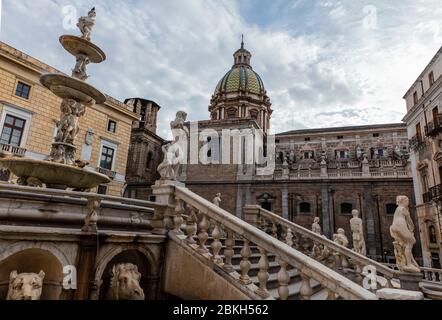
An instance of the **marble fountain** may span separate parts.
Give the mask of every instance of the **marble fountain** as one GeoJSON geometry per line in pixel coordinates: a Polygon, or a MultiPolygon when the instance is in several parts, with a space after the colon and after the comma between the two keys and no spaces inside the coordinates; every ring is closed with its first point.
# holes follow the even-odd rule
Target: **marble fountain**
{"type": "Polygon", "coordinates": [[[70,188],[80,191],[85,191],[96,187],[101,184],[111,183],[111,179],[105,175],[86,169],[87,164],[75,158],[76,153],[75,140],[79,130],[79,121],[85,114],[87,108],[97,104],[103,104],[106,100],[105,95],[86,82],[87,78],[87,65],[91,63],[102,63],[106,58],[105,53],[97,46],[91,42],[91,33],[95,24],[96,12],[94,7],[86,16],[80,18],[77,25],[82,33],[81,37],[66,35],[60,36],[60,42],[64,49],[76,58],[76,63],[71,77],[60,74],[46,74],[40,77],[41,84],[57,96],[62,99],[60,107],[61,115],[57,125],[57,133],[51,148],[49,157],[45,160],[38,160],[8,156],[0,160],[0,166],[11,171],[18,179],[17,183],[21,185],[44,186],[50,188],[65,189],[70,188]]]}

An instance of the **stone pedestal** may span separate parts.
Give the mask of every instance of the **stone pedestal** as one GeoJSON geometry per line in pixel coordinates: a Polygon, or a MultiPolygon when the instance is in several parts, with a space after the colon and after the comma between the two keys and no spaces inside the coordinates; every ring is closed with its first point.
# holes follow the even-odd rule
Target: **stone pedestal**
{"type": "Polygon", "coordinates": [[[405,273],[401,272],[397,275],[400,281],[401,289],[405,290],[416,291],[420,291],[419,283],[423,280],[423,275],[420,273],[405,273]]]}
{"type": "Polygon", "coordinates": [[[381,300],[423,300],[424,298],[423,293],[418,291],[412,291],[397,289],[381,289],[376,292],[377,297],[381,300]]]}
{"type": "Polygon", "coordinates": [[[172,230],[173,228],[173,218],[175,214],[175,208],[176,204],[175,197],[175,186],[184,187],[186,186],[182,183],[177,181],[165,180],[158,180],[152,188],[154,194],[156,198],[156,202],[167,206],[162,214],[163,218],[163,228],[159,228],[157,223],[155,230],[157,234],[161,229],[172,230]]]}
{"type": "Polygon", "coordinates": [[[260,209],[258,206],[254,205],[248,205],[250,206],[245,206],[243,209],[243,215],[244,221],[254,226],[259,227],[258,224],[258,217],[260,209]]]}

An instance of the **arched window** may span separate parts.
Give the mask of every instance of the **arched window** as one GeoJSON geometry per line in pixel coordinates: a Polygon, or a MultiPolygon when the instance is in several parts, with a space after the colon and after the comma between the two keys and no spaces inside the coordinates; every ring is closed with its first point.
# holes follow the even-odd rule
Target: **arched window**
{"type": "Polygon", "coordinates": [[[349,203],[341,203],[341,207],[340,205],[341,210],[341,214],[351,214],[353,209],[353,204],[349,203]]]}
{"type": "Polygon", "coordinates": [[[310,214],[311,212],[311,204],[307,202],[301,202],[299,205],[299,212],[302,214],[310,214]]]}
{"type": "MultiPolygon", "coordinates": [[[[212,156],[212,148],[210,147],[207,152],[207,158],[209,158],[209,160],[212,156]]],[[[210,142],[212,141],[212,138],[211,137],[207,137],[207,141],[210,146],[210,142]]]]}
{"type": "Polygon", "coordinates": [[[227,118],[229,119],[236,118],[237,116],[237,112],[236,108],[229,108],[227,111],[227,118]]]}
{"type": "Polygon", "coordinates": [[[394,215],[395,212],[397,208],[397,205],[394,203],[388,203],[390,204],[386,204],[386,214],[389,215],[394,215]]]}
{"type": "Polygon", "coordinates": [[[434,226],[435,225],[430,225],[428,228],[429,237],[430,243],[434,244],[437,243],[436,230],[434,226]]]}

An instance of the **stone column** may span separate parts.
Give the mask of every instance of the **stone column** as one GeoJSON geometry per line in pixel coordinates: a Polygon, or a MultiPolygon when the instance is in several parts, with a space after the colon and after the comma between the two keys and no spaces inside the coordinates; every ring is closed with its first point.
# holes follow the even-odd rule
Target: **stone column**
{"type": "Polygon", "coordinates": [[[74,295],[74,300],[89,300],[91,292],[91,284],[93,284],[94,278],[94,269],[96,261],[97,251],[97,235],[84,235],[79,248],[79,258],[77,266],[77,289],[74,295]]]}
{"type": "Polygon", "coordinates": [[[288,204],[288,187],[285,183],[282,188],[281,194],[282,196],[282,214],[283,218],[287,220],[289,219],[288,204]]]}
{"type": "Polygon", "coordinates": [[[238,184],[237,187],[236,205],[236,216],[239,218],[241,218],[243,202],[242,199],[242,188],[241,184],[238,184]]]}
{"type": "Polygon", "coordinates": [[[322,216],[323,230],[323,234],[328,238],[332,237],[331,236],[330,224],[329,211],[329,202],[328,185],[326,184],[321,184],[321,198],[322,216]]]}

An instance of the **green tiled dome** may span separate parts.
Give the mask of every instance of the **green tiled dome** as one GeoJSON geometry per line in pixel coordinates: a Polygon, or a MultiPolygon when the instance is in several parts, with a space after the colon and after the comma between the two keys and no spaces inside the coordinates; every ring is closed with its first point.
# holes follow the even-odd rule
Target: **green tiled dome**
{"type": "Polygon", "coordinates": [[[255,72],[249,67],[245,65],[239,65],[231,69],[220,81],[217,86],[215,91],[215,95],[222,91],[227,93],[236,92],[243,90],[248,91],[255,94],[265,94],[265,89],[263,83],[259,75],[255,72]]]}

